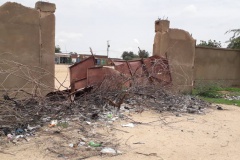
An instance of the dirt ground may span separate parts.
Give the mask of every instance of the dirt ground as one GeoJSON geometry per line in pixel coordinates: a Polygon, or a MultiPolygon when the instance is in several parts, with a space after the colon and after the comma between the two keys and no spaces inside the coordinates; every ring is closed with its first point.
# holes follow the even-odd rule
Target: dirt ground
{"type": "Polygon", "coordinates": [[[63,86],[67,87],[71,86],[70,85],[69,70],[69,65],[65,65],[57,64],[55,66],[55,85],[56,89],[64,90],[65,88],[63,86]],[[64,85],[62,86],[60,85],[64,85]]]}
{"type": "Polygon", "coordinates": [[[239,150],[240,146],[240,128],[239,124],[240,116],[240,108],[235,106],[228,106],[224,105],[225,110],[221,111],[217,110],[212,110],[205,115],[190,115],[188,114],[181,117],[172,116],[171,114],[167,115],[163,115],[152,112],[144,112],[141,114],[132,115],[134,120],[147,123],[152,122],[151,125],[139,125],[134,128],[123,128],[130,133],[117,132],[117,136],[121,141],[121,146],[119,150],[127,153],[119,156],[106,158],[96,157],[89,159],[90,160],[104,159],[119,160],[133,159],[150,160],[150,159],[155,160],[157,159],[170,160],[235,160],[239,159],[240,154],[239,150]],[[133,144],[141,141],[143,144],[133,144]]]}
{"type": "MultiPolygon", "coordinates": [[[[113,126],[114,130],[103,130],[103,134],[113,140],[114,142],[112,142],[120,145],[116,148],[123,154],[115,156],[100,156],[85,158],[89,160],[107,159],[116,160],[131,160],[135,159],[148,160],[213,160],[235,160],[239,159],[240,154],[239,150],[240,146],[240,129],[239,125],[240,117],[240,107],[232,106],[223,105],[224,110],[217,110],[209,109],[207,115],[197,115],[187,114],[177,117],[169,113],[157,113],[153,111],[145,111],[140,114],[135,113],[130,115],[131,119],[138,122],[142,122],[142,124],[135,125],[135,128],[122,127],[121,124],[125,124],[131,122],[130,119],[121,121],[119,120],[113,122],[113,126]]],[[[14,145],[3,145],[1,150],[5,151],[0,153],[0,159],[9,160],[23,160],[64,159],[80,159],[82,158],[70,157],[79,151],[68,146],[72,139],[76,138],[77,130],[81,129],[80,125],[69,124],[75,127],[67,128],[68,132],[68,135],[62,135],[46,134],[51,131],[57,128],[48,128],[48,126],[43,127],[35,137],[30,137],[28,142],[26,141],[20,144],[14,145]],[[67,157],[62,157],[58,154],[48,150],[53,141],[55,145],[64,146],[63,154],[69,150],[67,157]],[[67,139],[67,141],[61,141],[61,139],[67,139]]]]}

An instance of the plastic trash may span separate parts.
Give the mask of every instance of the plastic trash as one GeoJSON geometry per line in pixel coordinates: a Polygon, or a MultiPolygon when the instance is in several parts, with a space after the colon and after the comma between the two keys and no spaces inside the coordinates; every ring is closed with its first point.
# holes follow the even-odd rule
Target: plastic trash
{"type": "Polygon", "coordinates": [[[122,127],[127,127],[134,128],[135,127],[133,123],[130,123],[122,125],[122,127]]]}
{"type": "Polygon", "coordinates": [[[24,130],[20,128],[17,128],[15,131],[16,135],[19,135],[24,133],[24,130]]]}
{"type": "Polygon", "coordinates": [[[86,139],[88,138],[83,137],[80,138],[80,139],[85,142],[89,141],[86,139]]]}
{"type": "Polygon", "coordinates": [[[31,131],[35,129],[41,128],[41,126],[39,125],[32,127],[28,124],[27,127],[28,130],[31,131]]]}
{"type": "Polygon", "coordinates": [[[117,154],[117,151],[111,148],[107,147],[105,148],[103,148],[100,152],[104,154],[117,154]]]}
{"type": "Polygon", "coordinates": [[[90,141],[89,144],[89,146],[94,147],[100,147],[101,145],[101,143],[96,143],[92,141],[90,141]]]}
{"type": "Polygon", "coordinates": [[[49,125],[49,127],[53,127],[57,125],[58,121],[56,120],[52,120],[49,125]]]}
{"type": "Polygon", "coordinates": [[[17,139],[22,138],[25,136],[23,135],[17,135],[15,138],[17,139]]]}
{"type": "Polygon", "coordinates": [[[113,116],[110,112],[107,116],[107,118],[112,118],[113,116]]]}
{"type": "Polygon", "coordinates": [[[119,117],[115,117],[110,120],[115,121],[118,119],[118,118],[119,117]]]}
{"type": "Polygon", "coordinates": [[[41,119],[43,120],[41,121],[45,122],[49,122],[51,118],[52,117],[46,117],[41,119]]]}
{"type": "Polygon", "coordinates": [[[83,142],[79,142],[78,146],[81,147],[79,146],[83,146],[87,143],[83,142]]]}
{"type": "Polygon", "coordinates": [[[111,148],[107,147],[103,148],[100,152],[103,154],[122,154],[122,152],[118,150],[115,150],[111,148]]]}
{"type": "Polygon", "coordinates": [[[89,125],[91,125],[91,122],[87,121],[84,121],[89,125]]]}
{"type": "Polygon", "coordinates": [[[10,134],[7,134],[8,139],[11,139],[9,140],[13,139],[14,136],[13,135],[9,133],[10,134]]]}

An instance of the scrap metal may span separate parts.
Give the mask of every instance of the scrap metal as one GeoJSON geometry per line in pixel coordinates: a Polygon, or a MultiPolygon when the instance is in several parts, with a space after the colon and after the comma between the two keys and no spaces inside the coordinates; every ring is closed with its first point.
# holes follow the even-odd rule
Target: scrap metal
{"type": "MultiPolygon", "coordinates": [[[[107,66],[98,66],[95,59],[94,54],[86,59],[73,65],[69,67],[70,71],[71,92],[76,92],[74,91],[80,90],[89,86],[93,86],[95,87],[100,85],[106,77],[116,76],[115,77],[124,77],[129,80],[122,85],[129,87],[133,82],[142,83],[152,83],[155,81],[163,84],[164,85],[169,85],[172,81],[170,72],[169,67],[168,60],[165,58],[157,56],[153,56],[148,58],[128,61],[122,60],[109,59],[111,63],[107,66]]],[[[116,82],[112,82],[112,86],[116,84],[116,82]]]]}

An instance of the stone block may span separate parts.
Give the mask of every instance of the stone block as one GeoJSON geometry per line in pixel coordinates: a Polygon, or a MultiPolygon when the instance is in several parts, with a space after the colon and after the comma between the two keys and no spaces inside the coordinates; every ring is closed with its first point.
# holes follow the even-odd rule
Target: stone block
{"type": "Polygon", "coordinates": [[[37,3],[36,1],[35,8],[40,10],[42,12],[50,12],[54,13],[56,9],[56,5],[52,3],[38,1],[37,3]]]}
{"type": "Polygon", "coordinates": [[[169,30],[170,22],[171,21],[165,20],[159,20],[155,21],[155,32],[167,32],[169,30]]]}

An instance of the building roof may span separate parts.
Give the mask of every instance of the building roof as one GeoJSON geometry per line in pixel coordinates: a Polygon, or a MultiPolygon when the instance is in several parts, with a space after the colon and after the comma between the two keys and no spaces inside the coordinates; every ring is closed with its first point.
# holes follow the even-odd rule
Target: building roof
{"type": "Polygon", "coordinates": [[[70,57],[70,54],[68,53],[55,53],[55,56],[60,57],[70,57]]]}
{"type": "MultiPolygon", "coordinates": [[[[99,58],[108,58],[108,56],[104,55],[94,55],[94,57],[99,58]]],[[[91,56],[91,54],[77,54],[80,56],[91,56]]]]}
{"type": "MultiPolygon", "coordinates": [[[[93,55],[89,54],[77,54],[63,53],[55,53],[55,56],[58,57],[70,57],[72,54],[72,56],[77,55],[79,57],[81,56],[86,57],[84,56],[89,57],[93,55]]],[[[95,58],[108,58],[108,56],[104,55],[94,55],[95,58]]],[[[75,58],[77,57],[72,57],[75,58]]]]}

